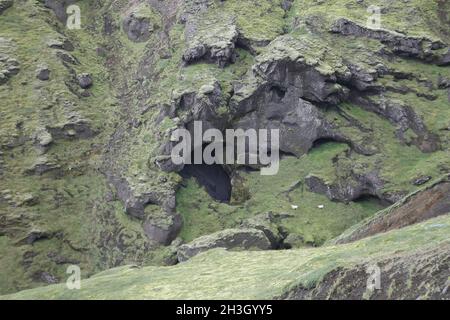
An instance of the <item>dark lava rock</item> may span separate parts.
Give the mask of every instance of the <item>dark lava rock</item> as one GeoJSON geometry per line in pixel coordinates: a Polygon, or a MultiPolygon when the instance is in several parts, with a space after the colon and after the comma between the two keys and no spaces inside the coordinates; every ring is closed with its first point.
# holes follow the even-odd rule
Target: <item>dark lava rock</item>
{"type": "Polygon", "coordinates": [[[49,284],[55,284],[59,282],[58,278],[55,276],[45,271],[39,271],[33,275],[33,277],[36,281],[40,281],[49,284]]]}
{"type": "Polygon", "coordinates": [[[93,81],[91,75],[87,73],[84,73],[78,76],[78,80],[79,84],[82,89],[87,89],[91,87],[93,83],[93,81]]]}
{"type": "Polygon", "coordinates": [[[44,81],[45,81],[49,80],[51,71],[50,70],[47,66],[42,66],[37,70],[37,74],[36,76],[39,80],[44,81]]]}
{"type": "Polygon", "coordinates": [[[183,165],[177,165],[173,163],[171,156],[159,156],[154,159],[155,163],[162,171],[169,172],[177,172],[183,169],[183,165]]]}
{"type": "Polygon", "coordinates": [[[80,262],[77,260],[65,257],[61,255],[56,252],[52,251],[47,254],[47,257],[57,264],[59,265],[63,264],[67,264],[78,265],[80,262]]]}
{"type": "Polygon", "coordinates": [[[9,78],[9,74],[6,70],[2,71],[4,70],[0,71],[0,85],[2,85],[6,83],[7,81],[8,83],[9,78]]]}
{"type": "Polygon", "coordinates": [[[450,88],[450,80],[449,78],[445,78],[441,76],[439,76],[438,81],[438,88],[441,89],[445,89],[450,88]]]}
{"type": "Polygon", "coordinates": [[[79,62],[75,57],[68,53],[62,50],[58,50],[56,53],[56,56],[64,62],[62,63],[67,63],[75,65],[79,65],[80,64],[79,62]]]}
{"type": "Polygon", "coordinates": [[[438,65],[443,66],[448,66],[450,63],[450,48],[447,53],[442,56],[438,61],[438,65]]]}
{"type": "MultiPolygon", "coordinates": [[[[202,60],[215,63],[221,67],[225,67],[228,63],[234,63],[236,56],[236,44],[239,37],[239,33],[234,18],[224,18],[223,20],[211,22],[202,20],[192,19],[188,19],[186,24],[185,35],[187,42],[187,48],[183,55],[183,61],[187,64],[193,63],[202,60]]],[[[248,44],[244,46],[248,47],[248,44]]]]}
{"type": "Polygon", "coordinates": [[[283,10],[288,11],[291,9],[293,2],[293,0],[283,0],[281,4],[281,5],[283,9],[283,10]]]}
{"type": "Polygon", "coordinates": [[[424,176],[420,177],[414,180],[413,183],[414,185],[419,186],[424,184],[430,181],[433,178],[430,176],[424,176]]]}

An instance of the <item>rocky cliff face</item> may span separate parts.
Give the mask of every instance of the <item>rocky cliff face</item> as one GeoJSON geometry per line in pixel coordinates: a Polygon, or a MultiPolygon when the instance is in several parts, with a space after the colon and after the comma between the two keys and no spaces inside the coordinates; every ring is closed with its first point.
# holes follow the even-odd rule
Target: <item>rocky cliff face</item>
{"type": "MultiPolygon", "coordinates": [[[[124,264],[174,264],[206,249],[218,247],[273,249],[320,246],[373,214],[449,172],[450,96],[450,3],[443,1],[385,1],[235,0],[104,0],[86,1],[52,0],[38,1],[0,0],[0,268],[0,293],[5,293],[64,280],[68,264],[79,264],[85,276],[124,264]],[[193,121],[202,120],[204,128],[280,129],[280,174],[263,178],[255,167],[226,165],[220,168],[191,170],[206,178],[183,174],[188,168],[173,165],[169,157],[174,144],[169,137],[176,128],[193,129],[193,121]],[[218,202],[202,187],[204,183],[231,186],[230,201],[218,202]],[[65,10],[73,4],[80,8],[80,29],[69,28],[67,22],[75,13],[65,10]]],[[[379,232],[373,228],[351,236],[356,239],[379,232]]],[[[311,292],[293,291],[291,297],[313,297],[311,292]]],[[[445,215],[449,203],[440,201],[436,210],[445,215]]],[[[435,217],[419,213],[407,221],[417,222],[416,216],[435,217]]]]}

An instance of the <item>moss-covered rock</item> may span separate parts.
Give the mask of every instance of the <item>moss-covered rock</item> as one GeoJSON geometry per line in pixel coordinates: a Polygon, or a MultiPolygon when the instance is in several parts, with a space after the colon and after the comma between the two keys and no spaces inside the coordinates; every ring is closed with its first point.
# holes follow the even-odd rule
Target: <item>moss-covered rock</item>
{"type": "Polygon", "coordinates": [[[198,238],[191,242],[180,246],[177,251],[178,261],[183,262],[202,252],[215,248],[236,249],[250,250],[251,249],[267,250],[271,248],[271,244],[263,231],[256,229],[226,229],[222,231],[198,238]]]}

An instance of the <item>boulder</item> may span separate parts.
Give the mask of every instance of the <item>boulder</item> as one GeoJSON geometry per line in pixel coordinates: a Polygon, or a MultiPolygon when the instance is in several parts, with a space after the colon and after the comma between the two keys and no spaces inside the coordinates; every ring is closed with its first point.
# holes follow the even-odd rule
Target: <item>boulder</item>
{"type": "Polygon", "coordinates": [[[200,60],[217,63],[221,67],[225,67],[226,65],[235,61],[236,55],[235,49],[239,34],[233,17],[228,17],[224,16],[213,20],[207,19],[189,18],[186,24],[185,35],[187,43],[187,48],[183,55],[183,61],[187,64],[193,63],[200,60]]]}
{"type": "Polygon", "coordinates": [[[39,80],[44,81],[45,81],[49,80],[51,71],[50,70],[47,65],[43,65],[39,67],[36,72],[36,76],[39,80]]]}
{"type": "Polygon", "coordinates": [[[445,89],[450,88],[450,78],[446,78],[441,76],[439,76],[438,81],[438,88],[441,89],[445,89]]]}
{"type": "Polygon", "coordinates": [[[202,252],[215,248],[238,249],[243,249],[247,250],[252,249],[267,250],[271,249],[272,246],[269,240],[263,231],[255,229],[228,229],[209,235],[201,237],[187,244],[181,245],[178,249],[177,254],[179,262],[183,262],[202,252]]]}
{"type": "Polygon", "coordinates": [[[150,205],[145,208],[145,213],[146,217],[143,226],[144,232],[149,240],[153,241],[159,244],[166,245],[170,245],[172,241],[176,238],[182,226],[182,221],[181,216],[175,213],[172,214],[164,211],[163,209],[158,206],[154,205],[150,205]]]}
{"type": "Polygon", "coordinates": [[[51,161],[45,156],[41,156],[36,159],[36,161],[27,169],[26,169],[25,173],[29,175],[42,175],[47,172],[57,170],[61,168],[58,164],[54,163],[51,161]]]}
{"type": "MultiPolygon", "coordinates": [[[[20,65],[18,61],[16,59],[4,54],[0,54],[0,85],[4,84],[9,81],[10,78],[18,74],[20,70],[20,65]]],[[[6,46],[10,43],[6,42],[6,46]]],[[[0,38],[1,41],[3,39],[1,38],[0,38]]]]}
{"type": "Polygon", "coordinates": [[[93,81],[91,75],[88,73],[82,73],[77,77],[79,84],[82,89],[87,89],[91,87],[93,83],[93,81]]]}
{"type": "Polygon", "coordinates": [[[430,181],[433,178],[430,176],[420,176],[422,177],[417,177],[419,178],[414,179],[413,184],[417,186],[423,185],[424,184],[430,181]]]}
{"type": "Polygon", "coordinates": [[[53,138],[51,134],[44,128],[42,128],[38,130],[37,131],[33,136],[35,144],[40,148],[45,149],[53,142],[53,138]]]}
{"type": "Polygon", "coordinates": [[[122,23],[123,29],[129,39],[134,42],[144,42],[148,40],[150,36],[158,27],[158,25],[155,21],[155,15],[151,9],[144,4],[141,4],[135,8],[129,15],[124,18],[122,23]]]}
{"type": "Polygon", "coordinates": [[[247,229],[255,229],[263,231],[265,235],[271,243],[271,249],[279,249],[284,238],[280,231],[280,229],[276,222],[277,218],[271,211],[267,213],[263,213],[248,219],[244,221],[241,225],[242,228],[247,229]]]}

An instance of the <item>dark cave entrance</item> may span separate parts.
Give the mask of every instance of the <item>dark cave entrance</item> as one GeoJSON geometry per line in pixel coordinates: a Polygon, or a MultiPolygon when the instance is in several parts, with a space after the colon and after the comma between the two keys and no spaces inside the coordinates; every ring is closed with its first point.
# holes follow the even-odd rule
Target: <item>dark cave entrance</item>
{"type": "Polygon", "coordinates": [[[180,174],[184,179],[195,178],[198,183],[202,186],[213,199],[220,202],[229,203],[231,199],[231,195],[232,189],[231,180],[228,174],[222,166],[217,164],[208,165],[206,164],[189,164],[184,167],[180,174]]]}
{"type": "Polygon", "coordinates": [[[380,207],[380,210],[385,208],[391,205],[392,204],[387,201],[382,199],[377,196],[376,196],[369,194],[363,194],[353,200],[353,202],[358,203],[365,203],[369,204],[370,203],[379,207],[380,207]]]}
{"type": "MultiPolygon", "coordinates": [[[[229,203],[231,199],[232,189],[231,178],[223,166],[219,164],[207,164],[204,163],[200,164],[186,164],[183,169],[179,173],[183,179],[188,179],[193,178],[197,181],[199,185],[203,187],[210,196],[217,201],[225,203],[229,203]]],[[[194,159],[194,152],[192,150],[191,159],[194,159]]],[[[203,152],[206,145],[202,145],[202,151],[203,152]]],[[[212,156],[215,156],[214,151],[212,156]]]]}
{"type": "Polygon", "coordinates": [[[325,144],[330,143],[343,143],[336,139],[328,137],[323,137],[325,138],[320,138],[314,141],[312,146],[311,149],[313,148],[317,148],[325,144]]]}

